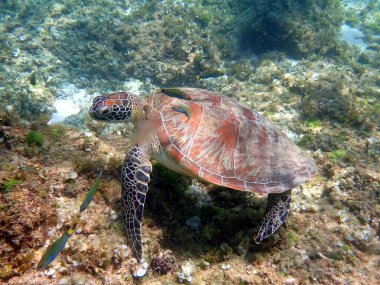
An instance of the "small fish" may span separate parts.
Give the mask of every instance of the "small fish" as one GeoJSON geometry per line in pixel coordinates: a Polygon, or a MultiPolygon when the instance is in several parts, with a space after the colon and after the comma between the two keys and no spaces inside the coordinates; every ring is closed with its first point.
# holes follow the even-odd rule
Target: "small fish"
{"type": "Polygon", "coordinates": [[[208,69],[198,75],[196,77],[197,80],[202,79],[213,78],[225,75],[225,72],[221,70],[215,69],[208,69]]]}
{"type": "Polygon", "coordinates": [[[189,107],[184,105],[179,105],[177,106],[173,106],[172,109],[173,110],[181,113],[186,115],[188,118],[189,120],[191,115],[189,107]]]}
{"type": "Polygon", "coordinates": [[[100,183],[100,179],[101,173],[100,174],[96,179],[90,189],[86,195],[86,196],[83,201],[80,207],[80,213],[84,211],[89,205],[93,199],[96,191],[97,191],[98,188],[100,183]]]}
{"type": "Polygon", "coordinates": [[[71,237],[75,230],[75,227],[70,227],[65,233],[52,244],[50,245],[45,253],[42,257],[37,266],[38,271],[39,270],[44,270],[57,256],[62,250],[66,244],[69,238],[71,237]]]}
{"type": "Polygon", "coordinates": [[[177,88],[162,88],[158,90],[159,92],[164,93],[164,94],[169,96],[172,97],[185,100],[191,100],[191,97],[184,91],[177,88]]]}

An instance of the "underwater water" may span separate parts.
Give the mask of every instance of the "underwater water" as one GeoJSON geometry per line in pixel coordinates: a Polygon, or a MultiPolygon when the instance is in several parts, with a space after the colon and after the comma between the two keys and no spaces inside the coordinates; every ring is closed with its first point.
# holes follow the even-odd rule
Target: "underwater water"
{"type": "MultiPolygon", "coordinates": [[[[0,0],[0,284],[339,284],[379,284],[380,266],[380,2],[376,0],[346,1],[181,0],[106,0],[60,1],[38,0],[0,0]],[[175,173],[154,161],[145,207],[142,228],[142,249],[146,263],[138,264],[123,224],[120,173],[124,158],[132,143],[132,125],[128,123],[110,124],[95,120],[89,114],[92,101],[99,94],[129,90],[144,100],[153,90],[169,88],[166,95],[186,101],[174,109],[190,120],[196,116],[184,106],[191,100],[178,91],[178,87],[202,88],[230,97],[267,118],[313,159],[318,170],[314,177],[293,189],[289,217],[286,224],[259,245],[254,240],[265,212],[267,196],[213,185],[175,173]],[[79,213],[83,201],[86,209],[79,213]],[[99,185],[93,186],[99,176],[99,185]]],[[[272,175],[267,164],[256,161],[272,175]]],[[[228,141],[234,141],[236,135],[231,134],[228,141]]]]}

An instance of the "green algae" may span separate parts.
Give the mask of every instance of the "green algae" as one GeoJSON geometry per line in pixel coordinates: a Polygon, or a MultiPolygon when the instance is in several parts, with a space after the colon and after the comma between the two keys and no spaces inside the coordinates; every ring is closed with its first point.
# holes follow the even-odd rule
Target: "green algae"
{"type": "MultiPolygon", "coordinates": [[[[116,232],[123,233],[124,231],[124,227],[123,223],[117,222],[113,222],[110,224],[110,228],[114,231],[116,232]]],[[[98,233],[101,234],[101,233],[102,232],[98,233]]]]}
{"type": "Polygon", "coordinates": [[[286,234],[286,239],[289,245],[289,246],[294,247],[298,243],[299,239],[299,237],[297,233],[293,231],[288,231],[286,234]]]}
{"type": "Polygon", "coordinates": [[[342,132],[341,131],[338,135],[337,133],[336,139],[341,143],[343,143],[347,141],[348,139],[348,135],[346,133],[342,132]]]}
{"type": "Polygon", "coordinates": [[[344,261],[345,259],[344,255],[342,253],[338,252],[331,252],[327,254],[327,257],[334,260],[340,261],[344,261]]]}
{"type": "Polygon", "coordinates": [[[318,128],[322,126],[320,125],[322,125],[320,120],[319,119],[316,119],[308,121],[307,120],[306,124],[308,128],[318,128]]]}
{"type": "Polygon", "coordinates": [[[45,132],[47,136],[55,140],[58,140],[64,137],[67,131],[67,127],[60,124],[54,124],[56,125],[49,126],[45,132]]]}
{"type": "Polygon", "coordinates": [[[241,277],[239,280],[239,285],[248,285],[252,283],[248,281],[241,277]]]}
{"type": "Polygon", "coordinates": [[[43,136],[40,132],[33,130],[32,130],[27,134],[26,141],[28,145],[29,146],[33,146],[33,145],[41,147],[43,144],[43,136]]]}
{"type": "Polygon", "coordinates": [[[345,245],[342,245],[341,249],[346,252],[347,252],[351,251],[351,247],[349,245],[343,244],[345,245]]]}
{"type": "Polygon", "coordinates": [[[15,186],[18,184],[22,183],[23,181],[19,179],[11,179],[9,180],[3,184],[3,188],[5,192],[6,193],[10,192],[13,188],[15,186]]]}
{"type": "Polygon", "coordinates": [[[329,158],[336,160],[344,158],[346,155],[346,151],[343,149],[337,149],[333,151],[328,153],[329,158]]]}
{"type": "Polygon", "coordinates": [[[196,16],[196,21],[203,27],[207,27],[211,22],[213,17],[211,12],[206,10],[202,10],[204,11],[200,11],[196,16]]]}
{"type": "Polygon", "coordinates": [[[310,146],[314,139],[312,135],[307,134],[303,135],[297,142],[297,146],[298,144],[299,146],[307,148],[310,147],[310,146]]]}

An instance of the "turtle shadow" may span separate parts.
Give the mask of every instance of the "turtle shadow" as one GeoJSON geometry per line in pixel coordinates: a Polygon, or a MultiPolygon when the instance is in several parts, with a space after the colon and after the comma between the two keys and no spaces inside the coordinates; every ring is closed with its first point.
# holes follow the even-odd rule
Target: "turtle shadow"
{"type": "Polygon", "coordinates": [[[186,258],[199,258],[213,262],[220,261],[233,254],[238,254],[250,260],[253,253],[259,251],[267,251],[273,244],[273,240],[256,246],[253,238],[257,232],[265,210],[266,198],[250,193],[217,186],[207,186],[201,188],[210,188],[207,192],[197,194],[202,196],[193,195],[189,189],[191,180],[167,169],[160,165],[156,165],[151,176],[150,189],[146,199],[145,208],[145,217],[152,220],[155,225],[161,229],[162,237],[159,242],[160,251],[169,249],[179,256],[186,258]],[[202,202],[202,197],[210,197],[207,201],[202,202]]]}

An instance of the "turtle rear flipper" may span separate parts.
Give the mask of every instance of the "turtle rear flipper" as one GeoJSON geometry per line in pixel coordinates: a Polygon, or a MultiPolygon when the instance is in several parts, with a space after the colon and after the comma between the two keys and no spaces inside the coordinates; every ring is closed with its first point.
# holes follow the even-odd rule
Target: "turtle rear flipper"
{"type": "Polygon", "coordinates": [[[255,238],[255,242],[258,244],[262,242],[266,238],[272,235],[287,219],[290,210],[291,194],[291,190],[281,193],[274,193],[268,195],[268,200],[266,208],[264,217],[261,223],[259,231],[255,238]]]}
{"type": "Polygon", "coordinates": [[[146,195],[148,191],[148,184],[150,180],[150,174],[152,170],[152,166],[149,160],[148,153],[142,148],[137,145],[128,151],[123,165],[121,174],[122,182],[122,200],[124,212],[123,215],[125,225],[127,232],[129,242],[132,247],[138,262],[140,262],[142,257],[141,232],[141,228],[144,206],[146,195]]]}

